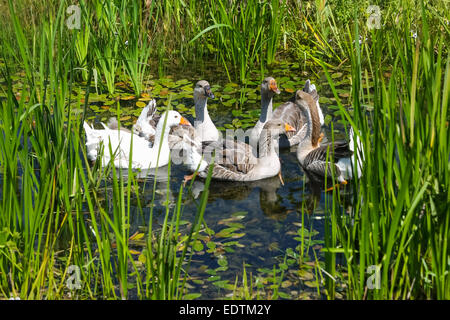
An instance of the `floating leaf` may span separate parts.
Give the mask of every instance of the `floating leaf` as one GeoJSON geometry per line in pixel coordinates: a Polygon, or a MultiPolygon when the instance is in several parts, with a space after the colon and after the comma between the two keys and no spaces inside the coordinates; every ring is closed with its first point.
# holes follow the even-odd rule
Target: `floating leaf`
{"type": "Polygon", "coordinates": [[[341,72],[337,72],[331,75],[332,80],[333,79],[336,79],[342,77],[343,73],[341,72]]]}
{"type": "Polygon", "coordinates": [[[313,273],[309,271],[304,269],[300,269],[299,271],[298,269],[298,276],[303,280],[312,280],[314,278],[314,274],[313,273]]]}
{"type": "Polygon", "coordinates": [[[233,289],[233,285],[229,284],[229,280],[223,280],[219,281],[213,282],[214,285],[220,288],[228,289],[231,290],[233,289]]]}
{"type": "Polygon", "coordinates": [[[218,237],[230,237],[232,233],[238,229],[239,228],[229,227],[231,228],[227,228],[223,229],[217,233],[216,234],[215,236],[218,237]]]}
{"type": "Polygon", "coordinates": [[[240,217],[241,220],[245,215],[247,215],[248,212],[244,211],[239,211],[232,214],[233,217],[240,217]]]}
{"type": "Polygon", "coordinates": [[[137,101],[139,102],[136,102],[136,106],[142,108],[146,107],[146,103],[145,103],[141,101],[137,101]]]}
{"type": "Polygon", "coordinates": [[[124,100],[132,100],[136,98],[135,96],[124,96],[126,97],[122,97],[119,99],[124,100]]]}
{"type": "Polygon", "coordinates": [[[162,89],[159,93],[160,96],[165,96],[169,94],[169,90],[167,89],[162,89]]]}
{"type": "Polygon", "coordinates": [[[201,294],[199,293],[191,293],[187,294],[183,296],[183,300],[191,300],[201,297],[201,294]]]}
{"type": "Polygon", "coordinates": [[[212,241],[208,242],[207,242],[206,246],[208,247],[208,252],[210,253],[214,251],[216,247],[216,243],[212,241]]]}
{"type": "Polygon", "coordinates": [[[235,233],[237,234],[232,234],[232,238],[239,238],[243,237],[246,233],[235,233]]]}
{"type": "Polygon", "coordinates": [[[224,267],[228,266],[228,262],[225,256],[222,257],[218,259],[218,264],[223,267],[224,267]]]}
{"type": "Polygon", "coordinates": [[[322,103],[324,104],[328,104],[332,102],[329,98],[322,96],[319,98],[319,103],[322,104],[322,103]]]}
{"type": "Polygon", "coordinates": [[[197,240],[193,245],[193,249],[196,251],[202,251],[204,247],[201,241],[197,240]]]}
{"type": "MultiPolygon", "coordinates": [[[[215,275],[213,276],[209,277],[207,280],[211,282],[214,281],[221,279],[220,278],[220,276],[215,275]]],[[[214,275],[215,273],[215,271],[213,270],[210,271],[214,271],[214,275]]]]}
{"type": "Polygon", "coordinates": [[[288,294],[284,292],[280,291],[279,290],[278,294],[281,298],[286,299],[291,299],[291,296],[288,294]]]}
{"type": "Polygon", "coordinates": [[[308,287],[313,288],[317,288],[317,283],[314,281],[305,281],[304,284],[305,285],[308,287]]]}
{"type": "Polygon", "coordinates": [[[140,254],[138,258],[138,259],[140,262],[145,264],[147,259],[146,260],[146,255],[144,254],[140,254]]]}

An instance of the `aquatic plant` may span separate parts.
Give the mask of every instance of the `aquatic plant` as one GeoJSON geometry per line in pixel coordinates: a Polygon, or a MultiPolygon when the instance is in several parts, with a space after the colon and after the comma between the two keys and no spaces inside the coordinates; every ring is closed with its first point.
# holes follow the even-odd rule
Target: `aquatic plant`
{"type": "MultiPolygon", "coordinates": [[[[409,23],[408,13],[404,12],[399,22],[403,27],[403,33],[375,29],[370,32],[371,46],[353,41],[349,51],[352,67],[352,112],[343,107],[335,88],[335,83],[324,66],[328,81],[337,101],[342,118],[359,132],[366,156],[364,163],[363,178],[352,181],[353,202],[346,215],[335,204],[329,212],[330,221],[326,254],[334,257],[327,260],[327,270],[333,277],[340,273],[335,268],[335,254],[344,254],[346,263],[341,270],[346,272],[347,296],[351,299],[415,299],[426,298],[448,299],[450,290],[449,263],[449,188],[449,165],[448,95],[450,87],[450,59],[442,54],[445,35],[430,35],[425,3],[421,2],[421,21],[418,38],[411,38],[408,27],[409,23]],[[362,102],[364,93],[362,58],[369,59],[369,69],[374,81],[373,96],[373,111],[369,113],[362,102]],[[390,53],[389,60],[392,64],[383,62],[386,49],[390,53]]],[[[359,27],[356,22],[352,33],[347,34],[349,39],[359,39],[359,27]]],[[[334,298],[334,280],[327,285],[328,298],[334,298]]],[[[333,191],[333,204],[339,203],[339,192],[333,191]]]]}
{"type": "MultiPolygon", "coordinates": [[[[72,92],[76,72],[72,67],[77,58],[76,47],[65,47],[65,42],[61,41],[65,3],[61,3],[55,21],[43,21],[39,51],[30,50],[14,8],[13,2],[9,0],[9,10],[13,20],[17,45],[20,49],[17,57],[26,73],[20,97],[13,91],[10,69],[6,63],[0,69],[7,82],[7,99],[1,99],[0,128],[0,163],[2,184],[0,210],[0,293],[2,297],[19,297],[23,299],[100,298],[129,298],[131,287],[139,298],[181,299],[186,293],[185,283],[187,278],[189,249],[196,238],[205,208],[209,181],[207,178],[204,195],[199,203],[196,219],[189,230],[180,230],[180,218],[183,211],[182,186],[175,207],[167,200],[165,222],[161,229],[153,229],[153,214],[147,222],[148,231],[131,234],[130,223],[131,201],[137,201],[138,211],[143,212],[143,205],[139,200],[144,190],[138,189],[136,173],[127,169],[126,176],[111,165],[103,169],[98,162],[91,167],[87,160],[82,126],[84,114],[74,116],[71,111],[71,100],[77,99],[72,92]],[[137,241],[146,235],[147,239],[139,251],[133,248],[137,241]],[[32,61],[41,61],[36,79],[32,61]],[[38,79],[45,80],[34,86],[38,79]],[[179,246],[185,246],[180,253],[179,246]]],[[[90,68],[84,104],[85,111],[89,102],[89,88],[93,76],[90,68]]],[[[11,45],[1,48],[3,57],[11,49],[11,45]]],[[[108,146],[104,146],[104,152],[109,152],[108,146]]],[[[161,169],[170,172],[170,167],[161,169]]],[[[155,188],[151,206],[155,198],[155,188]]]]}

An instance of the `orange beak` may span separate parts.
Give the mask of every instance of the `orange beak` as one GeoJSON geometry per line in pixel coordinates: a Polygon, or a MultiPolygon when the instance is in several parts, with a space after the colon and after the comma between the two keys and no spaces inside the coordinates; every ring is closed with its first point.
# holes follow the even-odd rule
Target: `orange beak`
{"type": "Polygon", "coordinates": [[[278,89],[276,81],[273,79],[272,81],[271,79],[269,86],[270,90],[277,94],[281,93],[280,92],[280,90],[278,89]]]}
{"type": "Polygon", "coordinates": [[[296,132],[296,129],[289,125],[290,124],[285,123],[285,131],[288,132],[296,132]]]}
{"type": "Polygon", "coordinates": [[[192,125],[190,123],[186,118],[182,117],[181,116],[180,123],[178,124],[188,126],[192,125]]]}

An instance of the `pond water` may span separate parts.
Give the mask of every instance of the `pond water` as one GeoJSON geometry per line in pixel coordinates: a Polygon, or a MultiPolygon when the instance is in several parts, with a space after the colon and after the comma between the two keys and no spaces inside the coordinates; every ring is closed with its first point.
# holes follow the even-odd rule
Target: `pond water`
{"type": "MultiPolygon", "coordinates": [[[[230,297],[236,280],[238,288],[242,286],[244,264],[248,280],[253,279],[253,292],[259,291],[259,298],[270,298],[272,292],[270,285],[279,280],[280,298],[296,299],[324,298],[317,290],[317,261],[323,262],[323,254],[325,213],[332,197],[323,191],[323,182],[314,182],[305,175],[298,163],[294,149],[280,151],[284,186],[278,177],[247,183],[212,181],[204,218],[205,224],[214,234],[201,230],[189,270],[190,280],[186,283],[190,293],[201,293],[200,299],[214,299],[230,297]],[[303,222],[304,228],[303,238],[300,232],[303,222]]],[[[208,109],[212,119],[220,130],[241,128],[245,130],[252,127],[258,119],[260,110],[260,84],[263,77],[270,75],[276,79],[281,94],[274,97],[274,108],[290,99],[296,90],[302,87],[308,78],[317,86],[326,123],[322,130],[327,138],[331,139],[331,122],[336,139],[345,137],[343,124],[334,120],[338,112],[330,89],[324,76],[318,78],[314,72],[302,70],[302,66],[294,62],[284,62],[273,66],[262,77],[258,71],[251,73],[246,88],[228,81],[225,72],[215,65],[203,65],[200,69],[167,70],[164,77],[153,76],[146,80],[144,94],[136,99],[125,82],[118,82],[115,95],[99,94],[92,87],[89,101],[90,109],[85,119],[100,129],[99,121],[106,122],[110,117],[118,116],[123,126],[130,128],[149,99],[155,98],[160,109],[169,103],[192,123],[194,118],[193,87],[197,80],[204,79],[209,81],[216,99],[208,101],[208,109]]],[[[156,199],[154,210],[155,229],[162,224],[165,213],[165,200],[175,203],[184,175],[190,174],[183,165],[172,165],[169,182],[166,167],[158,168],[156,199]]],[[[139,194],[144,214],[132,203],[130,235],[138,231],[146,233],[153,195],[154,172],[141,173],[139,185],[144,191],[139,194]]],[[[189,193],[186,189],[183,199],[185,205],[182,218],[188,227],[194,219],[204,185],[202,180],[197,178],[189,193]]],[[[349,83],[348,73],[333,73],[343,103],[347,103],[349,83]]],[[[73,88],[74,102],[77,98],[83,103],[85,86],[79,84],[73,88]]],[[[79,105],[73,104],[72,109],[73,114],[80,114],[79,105]]],[[[138,244],[133,244],[136,251],[142,251],[138,244]]],[[[13,85],[20,87],[20,82],[13,85]]]]}
{"type": "MultiPolygon", "coordinates": [[[[271,291],[267,289],[273,281],[274,267],[278,278],[283,274],[280,287],[281,297],[291,299],[324,297],[317,293],[316,282],[315,260],[323,261],[323,253],[319,252],[323,245],[325,212],[331,198],[323,190],[323,183],[311,181],[304,173],[299,165],[294,150],[282,150],[280,154],[284,186],[278,177],[249,183],[239,183],[212,181],[204,219],[207,227],[215,232],[211,235],[204,230],[200,232],[200,241],[192,260],[189,271],[191,278],[188,282],[189,293],[201,293],[200,299],[228,298],[238,276],[238,286],[242,286],[243,265],[248,277],[253,276],[254,292],[261,286],[261,298],[270,298],[271,291]],[[300,252],[302,240],[299,233],[302,220],[307,233],[303,240],[304,252],[300,252]]],[[[193,107],[192,90],[196,81],[202,79],[209,80],[216,99],[207,101],[209,113],[218,128],[249,128],[255,124],[259,116],[260,104],[259,88],[261,76],[256,71],[245,89],[227,80],[223,72],[207,68],[199,72],[177,72],[169,70],[174,75],[148,80],[147,85],[149,96],[141,100],[141,107],[152,98],[156,98],[158,106],[165,106],[170,99],[172,107],[193,122],[193,107]],[[244,98],[239,105],[242,91],[244,98]]],[[[274,98],[274,107],[288,100],[309,77],[319,90],[321,106],[327,121],[323,129],[327,138],[331,136],[331,119],[335,117],[337,107],[333,107],[334,99],[324,77],[320,79],[303,70],[297,63],[286,63],[275,66],[266,75],[274,76],[282,93],[274,98]]],[[[175,203],[184,175],[190,174],[183,165],[172,165],[170,183],[167,179],[167,166],[158,169],[155,215],[156,225],[161,224],[164,218],[165,211],[164,202],[170,189],[169,199],[175,203]]],[[[141,179],[141,184],[145,184],[148,191],[141,194],[141,202],[144,208],[143,215],[134,207],[130,232],[145,231],[145,223],[149,218],[155,175],[150,173],[141,179]]],[[[185,206],[182,219],[193,222],[204,181],[197,179],[190,193],[186,192],[184,196],[185,206]]],[[[135,105],[139,99],[121,100],[121,113],[122,125],[130,127],[142,109],[135,105]]],[[[87,118],[89,122],[105,121],[117,111],[113,105],[104,106],[106,100],[91,104],[92,109],[87,118]]],[[[343,100],[347,98],[348,78],[341,73],[334,77],[343,79],[339,91],[343,100]]],[[[344,138],[343,126],[334,121],[335,138],[344,138]]]]}

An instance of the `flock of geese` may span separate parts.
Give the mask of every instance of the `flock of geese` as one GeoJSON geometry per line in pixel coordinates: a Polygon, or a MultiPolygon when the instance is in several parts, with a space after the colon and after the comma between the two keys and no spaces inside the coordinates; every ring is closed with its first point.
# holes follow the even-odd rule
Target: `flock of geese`
{"type": "Polygon", "coordinates": [[[88,160],[94,161],[100,157],[104,167],[111,161],[119,168],[148,169],[167,165],[170,160],[170,151],[183,149],[183,161],[192,174],[185,176],[185,183],[197,175],[206,179],[211,166],[212,179],[231,181],[255,181],[279,175],[282,183],[280,159],[277,152],[278,148],[297,146],[297,158],[304,171],[317,177],[328,178],[334,175],[340,184],[344,184],[355,175],[359,178],[364,157],[358,136],[354,142],[353,129],[349,133],[349,141],[335,141],[331,143],[321,143],[324,136],[320,129],[325,121],[318,101],[319,96],[314,85],[308,79],[303,89],[298,90],[293,98],[273,110],[272,103],[273,97],[280,93],[275,78],[269,77],[264,79],[261,85],[261,116],[249,134],[249,143],[234,139],[223,139],[208,113],[207,100],[215,97],[208,82],[204,80],[196,82],[193,96],[195,104],[195,121],[193,125],[176,111],[170,110],[157,114],[156,100],[150,100],[131,129],[121,128],[114,117],[100,130],[96,129],[84,122],[88,160]],[[284,134],[284,139],[278,139],[284,134]],[[355,153],[355,146],[359,149],[355,153]]]}

